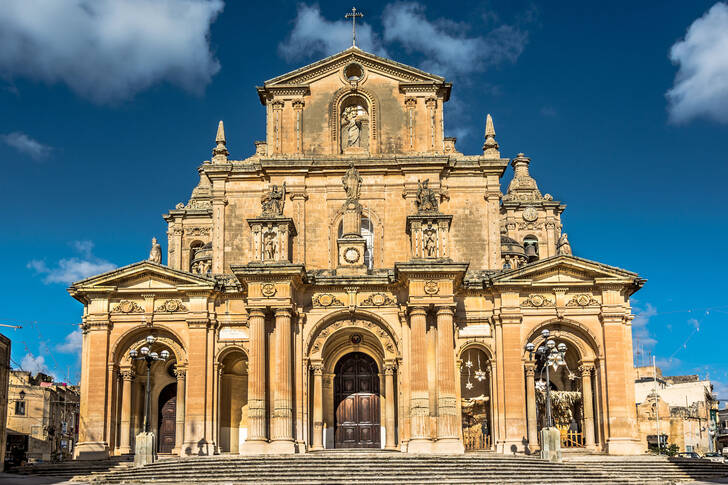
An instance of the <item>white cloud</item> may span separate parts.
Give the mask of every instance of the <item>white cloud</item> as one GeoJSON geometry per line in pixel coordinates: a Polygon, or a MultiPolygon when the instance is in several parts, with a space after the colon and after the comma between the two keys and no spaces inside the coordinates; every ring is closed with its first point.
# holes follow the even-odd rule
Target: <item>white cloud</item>
{"type": "Polygon", "coordinates": [[[56,351],[63,353],[75,354],[80,355],[82,348],[82,333],[80,329],[72,332],[66,336],[64,343],[56,345],[56,351]]]}
{"type": "Polygon", "coordinates": [[[41,143],[22,132],[14,132],[0,135],[0,140],[9,146],[15,149],[19,152],[26,155],[35,160],[40,160],[47,157],[51,153],[52,149],[51,147],[41,143]]]}
{"type": "Polygon", "coordinates": [[[47,367],[43,356],[35,356],[31,353],[27,353],[22,359],[20,364],[23,371],[27,371],[34,375],[40,372],[47,374],[50,372],[47,367]]]}
{"type": "MultiPolygon", "coordinates": [[[[326,56],[342,51],[351,46],[352,38],[352,29],[351,22],[344,19],[329,21],[322,16],[319,5],[311,5],[299,4],[293,28],[288,38],[283,42],[279,44],[279,53],[288,60],[294,60],[300,57],[308,57],[319,54],[326,56]]],[[[387,55],[378,36],[374,33],[370,25],[358,19],[357,24],[357,46],[364,50],[382,56],[387,55]]]]}
{"type": "Polygon", "coordinates": [[[112,270],[117,266],[112,263],[92,255],[93,243],[90,241],[73,241],[72,245],[76,251],[80,253],[82,257],[73,257],[60,259],[55,267],[49,267],[45,261],[41,260],[32,260],[27,263],[27,268],[32,270],[41,275],[45,275],[43,280],[45,284],[58,283],[70,284],[74,282],[85,278],[89,276],[112,270]]]}
{"type": "Polygon", "coordinates": [[[633,345],[633,351],[636,355],[637,364],[642,364],[645,357],[644,355],[638,356],[642,350],[651,351],[658,342],[651,334],[648,327],[651,318],[657,314],[656,308],[648,302],[644,308],[633,307],[636,313],[632,323],[633,345]]]}
{"type": "Polygon", "coordinates": [[[501,25],[492,30],[484,36],[467,36],[461,33],[467,30],[467,25],[459,24],[446,19],[431,21],[426,18],[424,6],[411,2],[398,2],[386,6],[382,16],[384,28],[384,41],[389,42],[399,42],[406,50],[422,53],[427,59],[422,67],[428,70],[452,77],[459,75],[482,70],[489,66],[506,62],[514,62],[522,52],[528,39],[527,33],[510,25],[501,25]]]}
{"type": "Polygon", "coordinates": [[[14,78],[23,77],[50,83],[65,83],[80,96],[98,103],[117,102],[127,99],[156,83],[166,81],[191,92],[200,93],[221,67],[210,50],[209,39],[210,26],[224,6],[223,0],[70,0],[64,1],[44,0],[0,1],[0,77],[10,81],[14,78]]]}
{"type": "Polygon", "coordinates": [[[728,124],[728,4],[719,1],[705,14],[690,25],[684,38],[673,45],[670,51],[670,60],[679,66],[673,87],[666,93],[669,103],[668,109],[671,122],[682,123],[701,117],[728,124]]]}

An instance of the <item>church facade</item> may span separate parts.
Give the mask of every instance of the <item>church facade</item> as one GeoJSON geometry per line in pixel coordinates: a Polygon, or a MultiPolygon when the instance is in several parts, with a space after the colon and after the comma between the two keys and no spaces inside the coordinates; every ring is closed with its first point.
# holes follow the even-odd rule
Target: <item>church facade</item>
{"type": "Polygon", "coordinates": [[[549,385],[564,445],[617,454],[639,452],[633,383],[630,297],[645,281],[632,272],[573,256],[560,219],[565,205],[540,191],[529,171],[531,159],[521,154],[511,160],[501,157],[492,119],[487,117],[482,155],[463,155],[444,134],[443,108],[452,88],[444,78],[353,48],[265,82],[256,92],[266,109],[266,138],[247,159],[231,159],[223,126],[220,121],[212,157],[198,168],[199,180],[189,200],[168,211],[166,265],[156,240],[149,259],[74,283],[69,294],[84,304],[80,434],[76,457],[89,459],[133,452],[136,436],[144,427],[147,364],[129,358],[153,336],[150,352],[169,351],[169,359],[151,364],[149,421],[160,452],[184,455],[297,453],[336,448],[380,448],[411,453],[459,453],[471,449],[530,452],[538,448],[538,430],[545,425],[544,390],[549,385]],[[545,382],[544,366],[526,346],[542,347],[547,342],[567,349],[545,382]],[[511,166],[514,174],[504,194],[500,182],[511,166]]]}

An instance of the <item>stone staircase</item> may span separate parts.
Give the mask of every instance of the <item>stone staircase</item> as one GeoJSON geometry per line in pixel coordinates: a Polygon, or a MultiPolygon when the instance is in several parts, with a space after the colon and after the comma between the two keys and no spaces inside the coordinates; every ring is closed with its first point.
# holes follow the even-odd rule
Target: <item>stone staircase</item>
{"type": "Polygon", "coordinates": [[[654,459],[631,461],[629,456],[619,460],[574,461],[556,464],[530,457],[497,455],[488,453],[475,453],[457,456],[420,455],[416,456],[393,453],[321,453],[293,456],[220,456],[162,460],[141,468],[124,468],[88,477],[93,483],[108,484],[172,483],[178,484],[212,483],[261,484],[327,484],[358,483],[396,484],[427,483],[450,484],[458,483],[521,484],[557,483],[562,484],[665,484],[696,480],[710,481],[728,476],[728,466],[707,461],[654,459]]]}
{"type": "Polygon", "coordinates": [[[211,457],[174,458],[169,457],[141,468],[135,468],[125,459],[114,459],[95,462],[70,462],[19,467],[12,472],[51,476],[96,484],[197,484],[201,483],[280,484],[306,485],[311,484],[375,483],[380,484],[428,483],[449,484],[459,483],[472,484],[615,484],[668,484],[695,480],[712,481],[728,477],[728,465],[705,461],[651,457],[615,457],[595,455],[583,457],[568,457],[566,462],[559,464],[549,463],[533,457],[496,455],[491,453],[470,453],[458,456],[428,455],[417,456],[388,452],[321,452],[303,455],[246,456],[226,455],[211,457]]]}
{"type": "Polygon", "coordinates": [[[104,460],[92,461],[69,461],[54,463],[45,463],[33,464],[11,467],[6,468],[6,472],[15,474],[53,477],[57,478],[72,479],[75,477],[84,477],[87,479],[97,474],[101,474],[123,470],[133,465],[133,457],[129,455],[126,456],[116,457],[104,460]]]}

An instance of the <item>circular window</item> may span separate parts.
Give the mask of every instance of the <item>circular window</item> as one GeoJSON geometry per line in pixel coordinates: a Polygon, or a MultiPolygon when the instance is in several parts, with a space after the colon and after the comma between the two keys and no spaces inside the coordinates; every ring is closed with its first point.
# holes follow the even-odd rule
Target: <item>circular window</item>
{"type": "Polygon", "coordinates": [[[364,75],[363,69],[361,65],[354,63],[347,66],[344,70],[344,75],[347,80],[351,82],[359,81],[364,75]]]}

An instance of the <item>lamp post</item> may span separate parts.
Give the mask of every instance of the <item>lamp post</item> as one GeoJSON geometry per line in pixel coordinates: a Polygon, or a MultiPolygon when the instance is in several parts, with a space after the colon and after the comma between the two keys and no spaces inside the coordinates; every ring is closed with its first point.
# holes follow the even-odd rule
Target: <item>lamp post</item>
{"type": "Polygon", "coordinates": [[[151,377],[151,366],[154,361],[166,361],[169,357],[169,352],[165,349],[158,354],[150,350],[151,346],[157,341],[156,337],[150,335],[145,338],[146,344],[138,350],[132,348],[129,352],[129,358],[133,361],[142,361],[146,362],[146,389],[144,419],[144,431],[137,437],[137,441],[135,457],[135,465],[142,465],[154,461],[155,451],[155,442],[153,433],[150,430],[150,422],[149,417],[150,411],[151,389],[150,385],[151,377]],[[144,434],[144,438],[140,437],[144,434]]]}
{"type": "Polygon", "coordinates": [[[554,340],[549,338],[551,333],[547,328],[541,331],[541,336],[546,340],[545,345],[540,345],[537,350],[533,343],[529,342],[525,348],[531,360],[535,356],[537,361],[542,364],[541,375],[543,375],[544,369],[546,374],[546,406],[547,424],[546,429],[542,430],[541,443],[541,450],[542,458],[550,459],[552,461],[560,461],[560,436],[558,430],[552,433],[553,423],[552,409],[550,391],[550,381],[549,366],[556,370],[561,366],[566,366],[565,355],[568,347],[563,343],[556,344],[554,340]]]}

